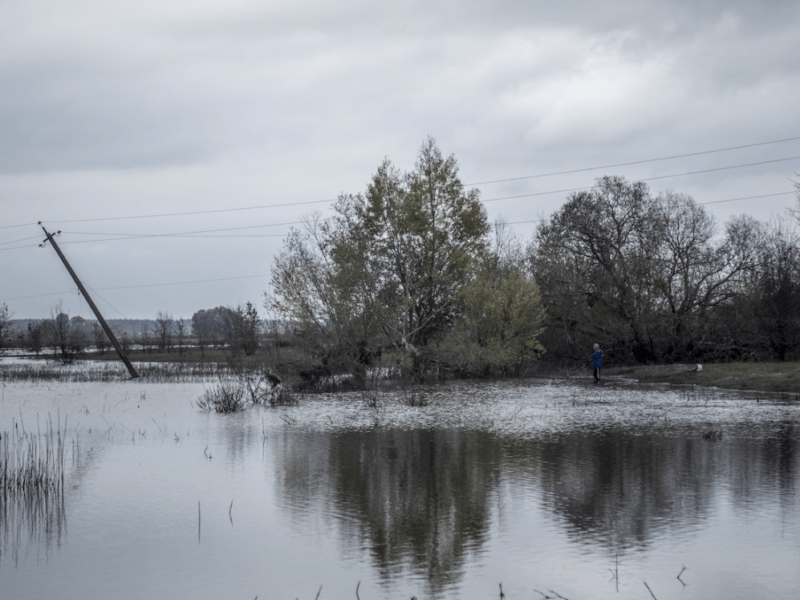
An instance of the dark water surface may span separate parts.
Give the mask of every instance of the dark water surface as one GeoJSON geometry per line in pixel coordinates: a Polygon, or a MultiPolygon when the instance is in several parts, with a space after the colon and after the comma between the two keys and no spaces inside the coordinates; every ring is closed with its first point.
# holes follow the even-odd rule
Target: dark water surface
{"type": "Polygon", "coordinates": [[[618,382],[596,387],[579,383],[528,381],[503,383],[459,383],[427,388],[427,407],[407,407],[402,393],[383,393],[379,408],[368,408],[359,393],[303,398],[300,406],[286,409],[252,409],[236,415],[205,414],[194,406],[203,384],[4,384],[0,404],[0,433],[37,432],[48,418],[67,424],[67,474],[63,502],[0,495],[0,599],[69,598],[314,599],[354,598],[362,599],[499,598],[500,584],[508,600],[564,596],[570,600],[647,598],[670,599],[800,599],[800,406],[776,399],[686,388],[646,387],[618,382]]]}

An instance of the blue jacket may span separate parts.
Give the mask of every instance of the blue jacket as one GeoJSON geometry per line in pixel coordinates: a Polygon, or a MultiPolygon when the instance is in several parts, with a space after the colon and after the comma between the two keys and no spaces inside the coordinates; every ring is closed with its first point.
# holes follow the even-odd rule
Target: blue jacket
{"type": "Polygon", "coordinates": [[[603,365],[603,351],[600,349],[596,350],[591,356],[593,362],[592,363],[593,368],[601,368],[603,365]]]}

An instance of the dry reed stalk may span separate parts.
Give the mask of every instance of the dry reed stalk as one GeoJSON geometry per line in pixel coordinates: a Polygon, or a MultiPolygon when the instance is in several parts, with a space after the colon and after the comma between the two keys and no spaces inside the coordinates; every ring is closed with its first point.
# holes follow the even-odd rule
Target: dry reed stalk
{"type": "Polygon", "coordinates": [[[0,434],[0,491],[37,492],[63,494],[65,463],[66,420],[62,431],[59,420],[54,428],[51,416],[48,414],[48,429],[43,433],[32,434],[25,431],[22,419],[19,425],[14,419],[12,431],[0,434]]]}

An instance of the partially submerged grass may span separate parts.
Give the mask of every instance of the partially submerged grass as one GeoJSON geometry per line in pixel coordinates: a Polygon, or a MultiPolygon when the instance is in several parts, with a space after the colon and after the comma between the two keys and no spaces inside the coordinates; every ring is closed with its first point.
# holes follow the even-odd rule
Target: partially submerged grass
{"type": "Polygon", "coordinates": [[[62,431],[59,425],[54,430],[52,420],[49,420],[47,430],[42,434],[27,433],[22,426],[14,420],[13,431],[0,433],[0,491],[7,492],[63,493],[64,477],[64,449],[66,428],[62,431]]]}
{"type": "Polygon", "coordinates": [[[205,390],[203,394],[195,403],[202,409],[209,412],[228,413],[237,412],[244,409],[248,405],[289,406],[298,404],[297,397],[285,388],[281,380],[266,369],[242,369],[233,365],[231,369],[235,375],[228,375],[218,374],[218,382],[212,387],[205,390]]]}
{"type": "Polygon", "coordinates": [[[239,387],[245,390],[245,394],[251,404],[274,406],[290,406],[298,404],[297,398],[284,383],[268,366],[262,364],[248,366],[238,362],[229,362],[229,368],[236,377],[239,387]]]}
{"type": "Polygon", "coordinates": [[[245,406],[244,398],[245,390],[235,382],[225,380],[221,378],[215,386],[205,390],[203,394],[196,402],[199,407],[208,412],[214,411],[218,413],[231,413],[241,411],[245,406]]]}
{"type": "Polygon", "coordinates": [[[67,427],[66,420],[62,429],[59,418],[55,424],[49,416],[45,431],[27,432],[22,421],[13,420],[11,430],[0,433],[0,556],[10,549],[15,558],[24,539],[35,545],[48,547],[53,543],[59,543],[66,530],[66,513],[64,504],[65,488],[65,448],[67,427]]]}
{"type": "Polygon", "coordinates": [[[55,427],[49,418],[46,432],[27,433],[22,423],[14,421],[11,432],[0,432],[0,555],[9,546],[16,555],[22,538],[37,539],[47,545],[55,539],[59,540],[66,527],[64,503],[65,447],[66,422],[63,431],[58,422],[55,427]]]}
{"type": "MultiPolygon", "coordinates": [[[[31,364],[24,363],[8,364],[0,364],[0,382],[35,382],[39,381],[56,382],[110,382],[123,380],[131,378],[125,367],[118,363],[77,363],[70,365],[63,365],[59,363],[42,361],[31,364]]],[[[180,362],[182,363],[156,363],[135,365],[140,378],[135,381],[154,383],[170,383],[199,382],[215,376],[222,370],[228,370],[225,364],[180,362]]]]}

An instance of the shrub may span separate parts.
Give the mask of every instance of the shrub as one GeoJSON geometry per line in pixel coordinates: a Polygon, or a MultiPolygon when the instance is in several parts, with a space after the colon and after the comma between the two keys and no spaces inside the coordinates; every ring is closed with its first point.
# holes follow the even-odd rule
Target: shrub
{"type": "Polygon", "coordinates": [[[198,406],[207,412],[214,411],[218,413],[230,413],[237,412],[245,408],[245,404],[244,399],[245,389],[239,384],[220,378],[219,382],[211,389],[206,389],[201,397],[196,401],[198,406]]]}

